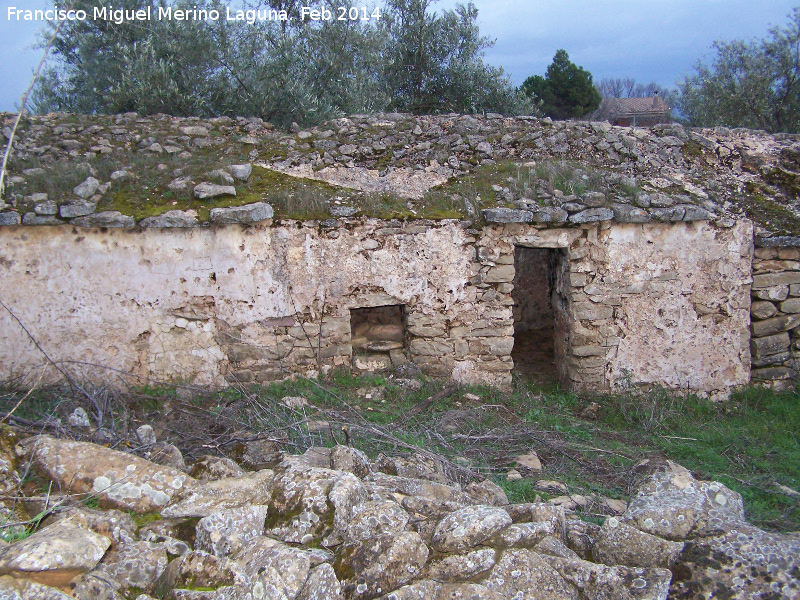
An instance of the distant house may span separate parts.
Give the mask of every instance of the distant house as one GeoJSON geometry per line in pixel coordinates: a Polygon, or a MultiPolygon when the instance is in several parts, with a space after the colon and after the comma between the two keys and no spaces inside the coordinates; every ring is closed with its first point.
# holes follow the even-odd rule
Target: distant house
{"type": "Polygon", "coordinates": [[[646,127],[661,123],[670,122],[670,109],[661,97],[656,95],[652,97],[626,98],[609,98],[602,100],[600,106],[589,118],[594,121],[608,120],[612,125],[627,126],[639,126],[646,127]]]}

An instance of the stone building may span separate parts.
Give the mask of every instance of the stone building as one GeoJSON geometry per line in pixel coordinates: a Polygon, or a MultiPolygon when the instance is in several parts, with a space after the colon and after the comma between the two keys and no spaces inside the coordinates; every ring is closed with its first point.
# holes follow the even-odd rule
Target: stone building
{"type": "MultiPolygon", "coordinates": [[[[0,213],[0,269],[3,273],[2,300],[9,310],[0,315],[0,359],[6,380],[35,377],[51,360],[86,377],[103,381],[175,381],[217,385],[273,381],[293,374],[316,375],[338,367],[387,372],[409,362],[430,375],[464,382],[509,386],[515,367],[527,375],[549,378],[578,391],[654,385],[718,396],[754,380],[780,386],[796,377],[800,327],[800,238],[794,237],[791,179],[798,176],[794,137],[724,129],[688,131],[675,124],[649,131],[594,123],[567,123],[498,117],[355,116],[295,134],[276,133],[262,123],[213,120],[189,123],[169,117],[136,120],[137,126],[152,128],[137,142],[140,153],[182,152],[188,162],[200,146],[194,140],[245,132],[263,141],[248,155],[264,178],[303,175],[306,187],[323,180],[327,189],[361,189],[364,195],[340,202],[334,194],[325,200],[326,218],[296,218],[262,201],[211,209],[206,223],[192,209],[167,211],[142,219],[112,211],[117,170],[105,184],[92,177],[90,197],[55,202],[30,187],[38,174],[21,169],[11,177],[19,190],[14,208],[0,213]],[[407,200],[403,218],[371,216],[370,194],[388,192],[407,200]],[[426,204],[441,186],[465,213],[457,218],[425,217],[426,204]],[[490,171],[493,183],[469,198],[450,184],[490,171]]],[[[123,151],[133,117],[120,116],[56,134],[58,123],[36,122],[21,145],[22,155],[77,159],[123,151]],[[37,130],[62,139],[45,149],[37,130]]],[[[216,174],[247,202],[252,166],[230,165],[216,174]]],[[[193,194],[219,187],[206,172],[193,194]]]]}
{"type": "Polygon", "coordinates": [[[670,108],[661,97],[657,94],[651,97],[627,98],[604,98],[597,110],[590,116],[593,121],[607,121],[615,126],[636,127],[649,127],[670,121],[670,108]]]}

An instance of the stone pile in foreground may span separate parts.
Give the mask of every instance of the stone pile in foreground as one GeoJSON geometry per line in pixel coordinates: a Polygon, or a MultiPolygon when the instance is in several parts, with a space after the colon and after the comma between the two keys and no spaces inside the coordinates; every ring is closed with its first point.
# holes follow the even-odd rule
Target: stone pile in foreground
{"type": "Polygon", "coordinates": [[[800,582],[800,536],[766,533],[745,522],[741,495],[716,482],[698,481],[685,469],[669,461],[644,481],[622,515],[606,519],[602,527],[582,521],[561,506],[547,503],[510,504],[503,490],[489,480],[460,487],[431,456],[371,460],[352,447],[314,448],[299,456],[276,454],[272,468],[248,472],[228,459],[206,457],[191,469],[196,478],[179,469],[92,444],[38,436],[22,441],[3,458],[13,467],[3,474],[11,482],[30,467],[65,496],[51,495],[50,501],[72,497],[31,536],[0,548],[0,598],[56,600],[61,598],[98,599],[252,600],[419,599],[555,599],[775,598],[797,598],[800,582]],[[73,498],[89,498],[95,509],[73,498]]]}

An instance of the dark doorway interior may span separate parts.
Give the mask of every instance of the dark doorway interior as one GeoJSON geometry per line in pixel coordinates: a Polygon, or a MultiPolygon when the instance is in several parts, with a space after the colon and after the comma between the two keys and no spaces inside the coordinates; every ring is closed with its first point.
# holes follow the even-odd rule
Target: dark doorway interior
{"type": "Polygon", "coordinates": [[[515,341],[512,355],[517,373],[527,378],[543,384],[558,382],[559,377],[555,356],[556,308],[557,297],[556,288],[561,251],[557,249],[529,248],[517,246],[515,250],[515,276],[512,297],[514,301],[514,317],[515,341]]]}

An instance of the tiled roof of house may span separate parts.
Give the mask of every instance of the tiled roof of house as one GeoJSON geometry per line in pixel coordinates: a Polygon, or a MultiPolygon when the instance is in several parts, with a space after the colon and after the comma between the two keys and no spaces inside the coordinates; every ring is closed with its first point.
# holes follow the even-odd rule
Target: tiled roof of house
{"type": "Polygon", "coordinates": [[[591,118],[600,120],[616,118],[621,118],[634,115],[661,115],[669,111],[669,108],[662,98],[658,96],[651,97],[631,98],[608,98],[603,100],[600,106],[591,118]]]}

